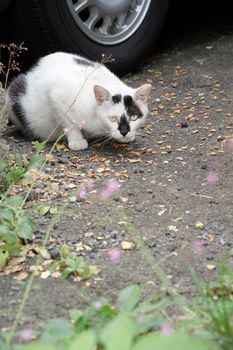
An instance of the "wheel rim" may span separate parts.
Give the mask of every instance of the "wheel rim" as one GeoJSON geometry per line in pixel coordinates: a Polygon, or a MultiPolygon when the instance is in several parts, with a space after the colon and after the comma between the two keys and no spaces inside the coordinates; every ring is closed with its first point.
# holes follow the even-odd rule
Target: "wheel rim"
{"type": "Polygon", "coordinates": [[[77,25],[86,36],[95,42],[104,45],[116,45],[126,40],[133,35],[141,24],[147,13],[152,0],[66,0],[69,9],[77,25]]]}

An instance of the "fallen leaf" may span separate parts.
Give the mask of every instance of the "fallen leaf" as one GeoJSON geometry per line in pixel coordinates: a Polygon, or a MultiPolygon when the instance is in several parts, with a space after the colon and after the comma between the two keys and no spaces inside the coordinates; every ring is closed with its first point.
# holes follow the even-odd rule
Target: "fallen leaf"
{"type": "Polygon", "coordinates": [[[82,242],[80,242],[74,245],[75,246],[75,250],[77,251],[81,251],[85,250],[84,246],[82,242]]]}
{"type": "Polygon", "coordinates": [[[13,266],[8,266],[3,270],[5,271],[0,272],[0,276],[6,276],[12,274],[13,274],[22,270],[24,270],[22,269],[26,266],[23,264],[19,265],[13,266]]]}
{"type": "Polygon", "coordinates": [[[56,146],[56,148],[58,151],[63,150],[66,148],[65,144],[59,143],[57,143],[56,146]]]}
{"type": "Polygon", "coordinates": [[[94,265],[90,265],[89,267],[91,272],[91,274],[97,275],[98,274],[101,272],[101,269],[98,267],[94,265]]]}
{"type": "Polygon", "coordinates": [[[121,248],[124,250],[132,250],[134,248],[134,244],[132,242],[124,241],[122,242],[121,243],[121,248]]]}
{"type": "Polygon", "coordinates": [[[56,271],[54,272],[50,275],[54,278],[60,278],[61,276],[61,272],[60,271],[56,271]]]}
{"type": "Polygon", "coordinates": [[[120,196],[120,199],[122,203],[127,203],[128,201],[128,197],[124,197],[120,196]]]}
{"type": "Polygon", "coordinates": [[[139,158],[137,159],[133,159],[127,158],[127,160],[131,163],[139,163],[143,161],[139,158]]]}
{"type": "Polygon", "coordinates": [[[35,247],[34,249],[37,253],[41,255],[42,258],[46,259],[50,259],[50,255],[47,250],[47,249],[41,246],[37,246],[39,247],[35,247]]]}
{"type": "Polygon", "coordinates": [[[27,278],[28,277],[28,273],[26,272],[21,272],[16,276],[13,278],[19,281],[21,281],[27,278]]]}
{"type": "Polygon", "coordinates": [[[168,226],[168,228],[169,231],[177,232],[178,230],[176,226],[175,225],[172,225],[168,226]]]}
{"type": "Polygon", "coordinates": [[[10,259],[10,260],[8,264],[8,266],[11,266],[20,264],[24,262],[25,262],[26,258],[26,256],[19,256],[21,257],[17,257],[10,259]]]}
{"type": "Polygon", "coordinates": [[[42,279],[47,279],[51,274],[49,270],[45,270],[47,271],[43,271],[40,276],[42,279]]]}
{"type": "Polygon", "coordinates": [[[41,206],[36,209],[37,213],[41,216],[45,216],[49,211],[50,210],[50,206],[46,205],[42,206],[41,206]]]}
{"type": "Polygon", "coordinates": [[[174,219],[171,220],[176,223],[182,220],[184,218],[182,217],[178,217],[174,219]]]}
{"type": "Polygon", "coordinates": [[[158,216],[162,216],[167,210],[167,208],[165,208],[163,209],[158,212],[158,216]]]}
{"type": "Polygon", "coordinates": [[[68,178],[72,178],[76,177],[76,173],[74,173],[70,171],[69,170],[66,174],[66,175],[68,178]]]}
{"type": "Polygon", "coordinates": [[[58,207],[51,207],[49,210],[50,214],[54,215],[58,213],[58,207]]]}
{"type": "Polygon", "coordinates": [[[195,225],[195,228],[198,229],[203,229],[204,228],[204,224],[202,222],[198,221],[197,221],[195,225]]]}
{"type": "Polygon", "coordinates": [[[140,156],[140,153],[135,151],[131,151],[130,154],[131,156],[138,157],[140,156]]]}

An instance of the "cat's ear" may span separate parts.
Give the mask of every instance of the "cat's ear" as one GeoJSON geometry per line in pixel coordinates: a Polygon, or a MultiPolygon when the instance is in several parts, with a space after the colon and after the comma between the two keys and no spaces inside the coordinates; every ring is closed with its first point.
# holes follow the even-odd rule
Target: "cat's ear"
{"type": "Polygon", "coordinates": [[[150,84],[145,84],[143,85],[137,89],[136,90],[135,96],[136,100],[137,100],[144,104],[147,104],[149,95],[151,91],[152,85],[150,84]]]}
{"type": "Polygon", "coordinates": [[[110,99],[110,95],[109,91],[104,88],[104,87],[97,85],[96,84],[93,88],[96,100],[98,105],[102,105],[104,102],[109,100],[110,99]]]}

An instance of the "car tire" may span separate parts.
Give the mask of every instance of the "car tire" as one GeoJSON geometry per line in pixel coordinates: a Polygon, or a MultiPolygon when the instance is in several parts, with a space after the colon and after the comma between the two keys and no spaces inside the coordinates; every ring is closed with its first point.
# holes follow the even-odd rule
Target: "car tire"
{"type": "MultiPolygon", "coordinates": [[[[8,9],[8,20],[11,24],[11,40],[16,41],[23,41],[28,49],[28,63],[32,63],[43,55],[57,51],[63,51],[75,53],[82,55],[91,59],[101,61],[102,55],[106,57],[110,56],[114,59],[108,65],[112,70],[120,75],[133,70],[137,67],[142,58],[146,56],[152,48],[157,39],[163,24],[167,11],[169,0],[141,0],[141,3],[145,3],[147,7],[143,14],[143,19],[139,25],[140,17],[137,18],[138,22],[137,28],[129,34],[127,38],[121,38],[120,42],[108,44],[95,40],[95,37],[90,37],[83,31],[82,24],[78,25],[68,4],[76,2],[69,0],[13,0],[8,9]]],[[[95,35],[94,29],[92,34],[95,35]]]]}

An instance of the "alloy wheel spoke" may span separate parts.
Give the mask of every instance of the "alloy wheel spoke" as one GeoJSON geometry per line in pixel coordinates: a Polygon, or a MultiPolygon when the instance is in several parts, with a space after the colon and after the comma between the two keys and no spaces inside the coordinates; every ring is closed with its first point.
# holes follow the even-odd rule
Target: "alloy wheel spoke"
{"type": "Polygon", "coordinates": [[[96,24],[100,17],[99,15],[99,11],[97,7],[91,7],[90,10],[90,14],[87,20],[84,22],[87,27],[91,30],[93,31],[94,29],[95,24],[96,24]]]}
{"type": "Polygon", "coordinates": [[[74,5],[74,9],[76,13],[80,13],[81,11],[89,6],[89,0],[80,0],[75,4],[74,5]]]}
{"type": "Polygon", "coordinates": [[[117,18],[115,24],[116,27],[119,28],[123,28],[125,25],[125,20],[127,13],[126,11],[125,13],[121,13],[117,18]]]}
{"type": "Polygon", "coordinates": [[[107,15],[106,14],[103,18],[103,23],[99,29],[100,31],[103,35],[107,35],[110,31],[110,27],[111,28],[113,24],[113,20],[111,16],[107,15]]]}

